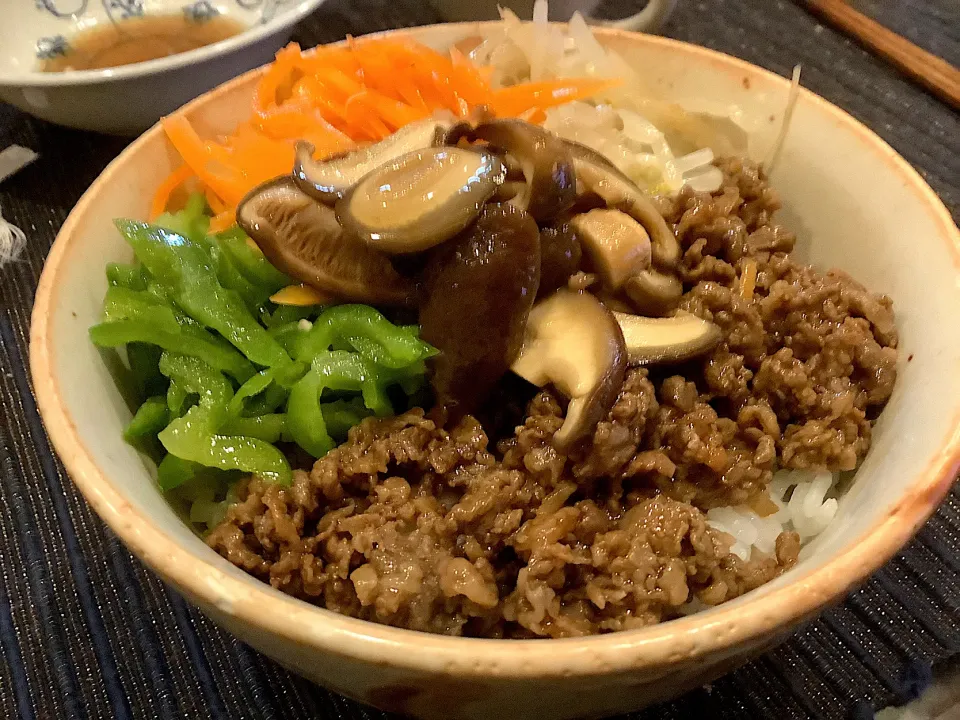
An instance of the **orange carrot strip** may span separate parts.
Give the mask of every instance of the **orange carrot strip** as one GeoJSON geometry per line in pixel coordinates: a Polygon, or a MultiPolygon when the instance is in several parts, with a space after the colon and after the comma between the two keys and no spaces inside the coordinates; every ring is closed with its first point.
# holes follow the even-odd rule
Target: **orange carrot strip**
{"type": "Polygon", "coordinates": [[[349,102],[359,102],[366,106],[369,110],[383,120],[386,125],[396,130],[406,125],[429,116],[428,112],[424,109],[417,109],[369,89],[353,95],[349,102]]]}
{"type": "Polygon", "coordinates": [[[480,74],[477,69],[460,51],[453,47],[450,51],[452,71],[452,80],[457,90],[458,95],[472,105],[487,105],[492,101],[493,92],[489,83],[489,79],[484,79],[480,74]]]}
{"type": "Polygon", "coordinates": [[[226,230],[236,224],[235,210],[229,209],[214,216],[210,221],[209,230],[212,233],[218,233],[226,230]]]}
{"type": "Polygon", "coordinates": [[[399,72],[410,73],[418,89],[431,109],[444,108],[458,113],[461,108],[450,82],[452,71],[452,62],[442,55],[422,45],[405,40],[380,40],[377,50],[386,54],[397,68],[399,72]]]}
{"type": "Polygon", "coordinates": [[[753,259],[749,259],[745,261],[740,280],[740,294],[743,299],[748,301],[752,301],[757,281],[758,267],[757,261],[753,259]]]}
{"type": "Polygon", "coordinates": [[[307,306],[314,305],[324,305],[333,304],[335,300],[334,296],[319,291],[313,287],[301,284],[288,286],[281,289],[269,298],[271,301],[279,305],[307,306]]]}
{"type": "Polygon", "coordinates": [[[391,98],[405,103],[416,108],[427,110],[427,106],[420,92],[415,84],[403,69],[392,64],[389,57],[380,53],[361,51],[354,53],[361,70],[364,84],[391,98]]]}
{"type": "Polygon", "coordinates": [[[153,196],[148,218],[152,221],[166,210],[172,193],[184,183],[188,179],[194,175],[192,168],[185,163],[168,175],[160,185],[153,196]]]}
{"type": "Polygon", "coordinates": [[[494,92],[491,106],[498,116],[515,117],[532,108],[538,108],[542,110],[576,100],[586,98],[621,84],[621,80],[583,78],[579,79],[562,79],[529,83],[500,89],[494,92]]]}
{"type": "Polygon", "coordinates": [[[533,108],[520,116],[527,122],[533,124],[542,124],[546,119],[546,114],[541,108],[533,108]]]}
{"type": "Polygon", "coordinates": [[[204,194],[211,211],[216,215],[222,213],[228,209],[223,202],[213,191],[208,188],[204,188],[204,194]]]}
{"type": "Polygon", "coordinates": [[[363,90],[347,99],[344,106],[349,122],[354,125],[362,128],[371,135],[373,139],[380,140],[390,135],[391,131],[383,121],[371,112],[369,108],[363,101],[363,90]]]}
{"type": "Polygon", "coordinates": [[[293,92],[293,97],[316,109],[326,121],[342,132],[350,132],[346,122],[347,117],[341,102],[337,102],[329,98],[326,93],[326,87],[313,76],[305,76],[296,83],[293,92]]]}
{"type": "Polygon", "coordinates": [[[320,82],[327,90],[328,96],[334,94],[338,94],[340,98],[344,100],[357,93],[365,89],[363,85],[355,76],[352,76],[336,68],[330,67],[319,70],[313,77],[320,82]]]}
{"type": "Polygon", "coordinates": [[[199,137],[184,115],[176,115],[163,118],[161,122],[168,138],[196,175],[228,204],[236,204],[245,193],[235,168],[225,165],[228,175],[216,172],[210,167],[211,151],[199,137]]]}
{"type": "Polygon", "coordinates": [[[280,102],[279,95],[284,91],[288,92],[293,83],[292,76],[293,71],[302,55],[299,45],[295,43],[291,43],[278,51],[273,62],[267,71],[255,87],[253,98],[254,111],[259,112],[265,112],[280,102]]]}

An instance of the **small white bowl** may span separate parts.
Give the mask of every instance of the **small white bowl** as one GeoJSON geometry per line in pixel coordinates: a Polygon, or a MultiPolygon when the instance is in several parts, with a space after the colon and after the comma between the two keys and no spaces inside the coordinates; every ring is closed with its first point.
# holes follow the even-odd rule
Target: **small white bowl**
{"type": "Polygon", "coordinates": [[[136,135],[189,100],[235,76],[269,61],[276,50],[291,36],[293,25],[320,5],[324,0],[34,0],[19,0],[4,8],[5,18],[0,25],[0,98],[39,118],[70,127],[121,135],[136,135]],[[108,69],[41,73],[40,60],[64,51],[65,45],[74,34],[108,23],[122,23],[125,19],[183,13],[202,18],[218,14],[238,21],[248,29],[228,39],[195,50],[155,60],[108,69]]]}

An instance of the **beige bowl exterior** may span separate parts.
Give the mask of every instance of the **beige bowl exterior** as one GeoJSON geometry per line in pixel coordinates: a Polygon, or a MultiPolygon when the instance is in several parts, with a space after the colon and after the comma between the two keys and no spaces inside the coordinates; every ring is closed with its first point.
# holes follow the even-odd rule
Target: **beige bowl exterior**
{"type": "MultiPolygon", "coordinates": [[[[129,415],[85,332],[97,318],[105,286],[103,264],[131,256],[110,222],[117,216],[144,217],[152,190],[178,161],[159,128],[154,127],[128,148],[89,189],[65,223],[50,254],[37,293],[31,337],[31,365],[39,406],[51,439],[76,484],[99,515],[142,560],[223,627],[292,670],[338,692],[382,708],[428,718],[566,718],[608,715],[660,701],[710,680],[785,639],[798,624],[839,599],[900,549],[943,499],[960,465],[960,240],[948,212],[915,171],[877,136],[835,107],[804,90],[774,180],[785,201],[784,217],[801,236],[799,255],[822,266],[839,266],[895,299],[902,337],[901,377],[893,398],[876,426],[874,444],[831,527],[812,544],[795,570],[736,601],[693,616],[646,629],[584,639],[529,641],[499,641],[440,637],[396,629],[344,617],[290,598],[249,577],[210,550],[180,522],[154,488],[152,471],[119,437],[129,415]]],[[[773,139],[789,85],[784,79],[724,55],[675,41],[600,29],[599,38],[634,62],[656,92],[689,106],[740,109],[742,121],[755,130],[750,152],[761,158],[773,139]]],[[[256,70],[194,101],[183,111],[205,131],[225,130],[246,114],[256,70]]],[[[477,25],[451,25],[410,30],[414,36],[439,48],[477,31],[477,25]]]]}

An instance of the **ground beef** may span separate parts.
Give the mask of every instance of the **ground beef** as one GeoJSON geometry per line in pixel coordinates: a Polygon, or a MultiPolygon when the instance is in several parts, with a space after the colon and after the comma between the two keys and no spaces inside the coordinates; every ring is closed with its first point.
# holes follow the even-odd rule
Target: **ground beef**
{"type": "Polygon", "coordinates": [[[568,454],[560,454],[549,442],[564,420],[565,399],[548,389],[537,392],[524,408],[511,400],[485,426],[468,416],[452,429],[439,428],[418,409],[392,419],[368,419],[352,430],[346,443],[315,463],[311,471],[295,471],[293,486],[284,488],[252,478],[239,484],[239,499],[206,540],[228,560],[283,591],[338,612],[386,624],[445,634],[518,638],[577,636],[644,626],[684,614],[694,601],[713,606],[760,586],[797,562],[799,537],[783,532],[771,557],[755,553],[747,563],[729,552],[731,538],[708,527],[704,510],[757,500],[778,468],[854,469],[869,447],[871,421],[889,397],[896,377],[897,340],[890,300],[871,294],[843,272],[820,273],[789,258],[795,237],[772,220],[779,203],[760,170],[739,160],[724,160],[724,186],[714,194],[685,192],[659,204],[682,245],[683,308],[719,325],[724,340],[704,358],[668,369],[630,369],[616,404],[591,437],[568,454]],[[504,428],[504,436],[494,443],[483,428],[504,428]]]}

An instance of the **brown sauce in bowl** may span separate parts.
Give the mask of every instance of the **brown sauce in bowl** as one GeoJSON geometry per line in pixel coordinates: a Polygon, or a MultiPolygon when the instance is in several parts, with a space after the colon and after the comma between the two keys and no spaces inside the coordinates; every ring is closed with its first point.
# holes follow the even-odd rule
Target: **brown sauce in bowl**
{"type": "Polygon", "coordinates": [[[40,70],[44,72],[58,72],[74,70],[93,70],[133,64],[166,57],[196,49],[233,37],[247,28],[238,21],[221,15],[200,21],[180,15],[132,18],[119,23],[95,27],[81,32],[71,38],[65,52],[41,61],[40,70]]]}

